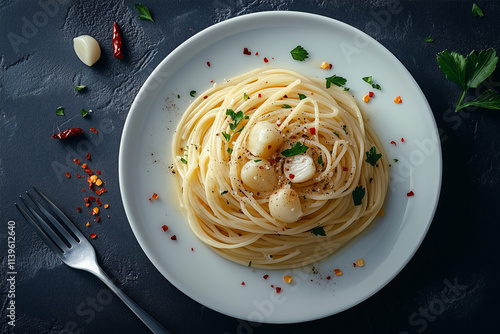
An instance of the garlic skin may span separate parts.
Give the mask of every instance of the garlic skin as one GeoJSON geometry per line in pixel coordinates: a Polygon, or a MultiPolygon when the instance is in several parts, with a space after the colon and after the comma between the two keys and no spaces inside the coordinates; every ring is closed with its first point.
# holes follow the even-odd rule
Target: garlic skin
{"type": "Polygon", "coordinates": [[[316,166],[312,158],[308,155],[304,154],[300,154],[286,159],[283,166],[285,176],[293,183],[300,183],[305,182],[313,178],[316,172],[316,166]]]}
{"type": "Polygon", "coordinates": [[[75,52],[78,57],[84,64],[88,66],[92,66],[99,59],[101,55],[101,50],[99,45],[97,41],[92,37],[88,35],[82,35],[73,39],[74,48],[75,52]]]}
{"type": "Polygon", "coordinates": [[[287,223],[293,223],[299,220],[303,213],[300,200],[298,195],[293,189],[289,188],[282,188],[277,191],[270,196],[269,202],[269,206],[270,214],[276,219],[282,222],[287,223]]]}
{"type": "Polygon", "coordinates": [[[270,191],[274,188],[277,183],[277,179],[274,167],[270,163],[270,162],[264,159],[249,160],[242,168],[241,173],[241,178],[245,187],[255,192],[266,191],[270,191]]]}
{"type": "Polygon", "coordinates": [[[282,144],[284,140],[281,134],[276,125],[265,121],[262,121],[255,124],[251,130],[249,134],[248,139],[247,149],[255,156],[262,158],[268,158],[273,155],[282,144]]]}

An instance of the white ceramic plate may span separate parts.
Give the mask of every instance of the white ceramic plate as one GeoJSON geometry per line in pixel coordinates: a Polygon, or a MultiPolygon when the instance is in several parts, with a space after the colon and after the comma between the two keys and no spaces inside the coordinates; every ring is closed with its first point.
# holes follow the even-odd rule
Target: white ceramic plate
{"type": "Polygon", "coordinates": [[[135,99],[125,124],[120,150],[119,172],[120,186],[126,213],[134,233],[144,251],[155,266],[170,282],[191,298],[216,311],[238,318],[257,322],[280,323],[302,322],[336,314],[365,300],[385,286],[410,260],[427,232],[437,205],[441,180],[441,154],[436,125],[430,108],[418,85],[399,61],[380,44],[359,30],[335,20],[316,15],[293,12],[264,12],[237,17],[212,26],[190,38],[166,57],[150,76],[135,99]],[[347,84],[381,139],[392,164],[390,190],[385,207],[385,214],[371,228],[340,251],[318,265],[314,273],[306,269],[292,271],[293,284],[283,283],[284,271],[258,270],[235,264],[218,256],[197,239],[190,231],[173,190],[174,177],[171,172],[170,141],[180,116],[193,99],[188,93],[193,90],[200,94],[212,84],[264,65],[271,67],[288,68],[309,76],[323,78],[336,74],[347,78],[347,84]],[[289,52],[299,44],[311,54],[305,62],[294,61],[289,52]],[[371,75],[374,81],[382,86],[382,91],[374,90],[361,79],[371,75]],[[323,70],[318,68],[323,60],[333,64],[333,70],[323,70]],[[362,97],[370,91],[376,93],[369,103],[362,102],[362,97]],[[367,264],[363,267],[353,267],[353,262],[362,257],[367,264]],[[402,96],[403,103],[396,105],[393,101],[396,96],[402,96]],[[335,276],[332,271],[337,268],[343,271],[343,276],[335,276]],[[148,201],[154,192],[159,195],[158,200],[148,201]],[[251,56],[242,54],[245,47],[251,52],[251,56]],[[165,224],[170,228],[166,233],[160,227],[165,224]],[[414,191],[414,197],[406,197],[409,191],[414,191]],[[174,234],[178,240],[170,240],[174,234]],[[276,293],[277,286],[283,289],[276,293]]]}

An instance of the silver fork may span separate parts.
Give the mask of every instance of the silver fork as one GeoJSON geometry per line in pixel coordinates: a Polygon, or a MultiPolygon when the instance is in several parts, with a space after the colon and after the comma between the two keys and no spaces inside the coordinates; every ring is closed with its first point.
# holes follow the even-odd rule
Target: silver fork
{"type": "Polygon", "coordinates": [[[166,329],[140,307],[114,284],[112,281],[100,267],[97,262],[95,250],[89,242],[63,212],[39,190],[34,187],[34,189],[45,202],[50,209],[60,220],[56,219],[35,197],[26,192],[27,195],[41,212],[51,223],[56,228],[57,232],[49,225],[25,199],[20,196],[20,198],[35,219],[33,219],[23,207],[15,203],[15,205],[28,222],[33,226],[35,230],[41,238],[48,246],[64,263],[73,268],[87,271],[93,274],[103,281],[144,323],[154,333],[169,333],[166,329]],[[40,224],[41,229],[35,221],[35,220],[40,224]]]}

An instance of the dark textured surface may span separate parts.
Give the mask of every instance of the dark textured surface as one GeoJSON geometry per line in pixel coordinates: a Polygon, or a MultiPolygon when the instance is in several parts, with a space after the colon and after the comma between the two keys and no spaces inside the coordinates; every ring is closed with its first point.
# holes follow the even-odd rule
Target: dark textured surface
{"type": "MultiPolygon", "coordinates": [[[[500,4],[495,1],[477,1],[485,13],[485,18],[474,18],[471,13],[472,1],[349,1],[281,1],[275,0],[147,1],[156,23],[138,20],[133,1],[38,1],[0,0],[0,179],[1,333],[144,333],[148,330],[102,283],[89,274],[71,269],[61,263],[40,240],[14,207],[18,195],[35,185],[42,189],[69,214],[76,215],[76,206],[82,206],[86,179],[66,178],[63,172],[84,173],[73,162],[74,157],[83,160],[89,150],[93,156],[88,165],[94,170],[100,170],[108,191],[101,199],[111,205],[100,224],[94,223],[88,230],[99,234],[93,241],[102,267],[128,295],[174,333],[261,333],[328,332],[357,333],[476,333],[498,332],[500,307],[498,303],[500,270],[496,262],[499,249],[500,230],[497,209],[500,198],[500,115],[499,111],[469,110],[456,114],[452,111],[459,95],[459,87],[444,78],[435,61],[436,53],[446,48],[463,53],[500,45],[500,4]],[[371,35],[398,57],[417,81],[429,101],[441,133],[444,166],[442,192],[436,216],[425,240],[413,259],[393,281],[370,299],[340,314],[314,322],[279,326],[246,323],[217,313],[189,299],[160,275],[141,250],[129,226],[122,206],[118,184],[118,154],[121,132],[130,106],[141,85],[159,62],[176,47],[195,33],[213,24],[235,16],[264,10],[293,10],[317,13],[343,21],[371,35]],[[15,327],[8,325],[7,238],[9,220],[15,222],[16,242],[15,327]],[[101,43],[102,55],[98,63],[89,69],[76,58],[72,46],[72,37],[89,33],[101,43]],[[68,127],[98,128],[98,135],[88,132],[86,139],[64,143],[49,140],[51,133],[68,127]],[[113,58],[109,38],[114,20],[119,22],[124,39],[125,59],[120,62],[113,58]],[[80,108],[92,109],[94,113],[85,119],[80,116],[80,108]],[[54,116],[57,106],[66,107],[66,117],[54,116]],[[89,88],[78,93],[72,88],[83,82],[89,88]],[[436,40],[433,44],[423,42],[429,34],[436,40]],[[398,8],[399,12],[391,14],[390,8],[398,8]]],[[[488,87],[499,90],[499,70],[485,83],[488,87]]],[[[85,218],[75,216],[83,228],[85,218]]]]}

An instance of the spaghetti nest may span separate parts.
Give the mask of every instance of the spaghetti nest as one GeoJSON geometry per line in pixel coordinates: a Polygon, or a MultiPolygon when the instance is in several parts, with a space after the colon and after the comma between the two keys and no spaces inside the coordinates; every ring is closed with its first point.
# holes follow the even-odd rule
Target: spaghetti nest
{"type": "Polygon", "coordinates": [[[353,97],[338,86],[325,89],[325,82],[303,76],[290,70],[274,69],[256,69],[216,85],[202,94],[187,108],[173,136],[172,149],[181,205],[186,210],[190,228],[197,237],[223,257],[243,265],[262,268],[277,269],[300,267],[319,261],[333,253],[368,227],[382,209],[388,186],[388,165],[382,146],[374,133],[366,123],[353,97]]]}

